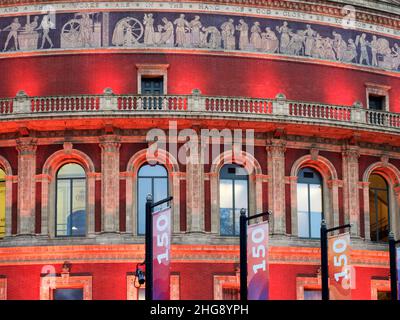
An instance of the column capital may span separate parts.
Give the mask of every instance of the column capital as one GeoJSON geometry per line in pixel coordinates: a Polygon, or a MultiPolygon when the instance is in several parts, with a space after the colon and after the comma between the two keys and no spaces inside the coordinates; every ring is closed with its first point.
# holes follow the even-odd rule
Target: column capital
{"type": "Polygon", "coordinates": [[[360,148],[357,146],[346,145],[342,150],[342,156],[347,158],[350,160],[358,160],[358,159],[360,156],[360,148]]]}
{"type": "Polygon", "coordinates": [[[18,138],[16,141],[17,144],[16,147],[17,150],[20,155],[33,155],[36,153],[37,145],[37,139],[29,137],[25,137],[21,138],[18,138]]]}
{"type": "Polygon", "coordinates": [[[335,187],[339,187],[343,186],[343,181],[338,179],[333,179],[335,180],[328,180],[327,183],[329,188],[335,187]]]}
{"type": "Polygon", "coordinates": [[[121,145],[120,140],[121,140],[119,136],[115,135],[103,135],[105,136],[101,136],[99,140],[99,144],[103,152],[118,152],[121,145]]]}
{"type": "Polygon", "coordinates": [[[273,156],[281,156],[283,157],[286,150],[286,141],[281,139],[271,139],[267,145],[266,148],[267,151],[271,152],[273,156]]]}

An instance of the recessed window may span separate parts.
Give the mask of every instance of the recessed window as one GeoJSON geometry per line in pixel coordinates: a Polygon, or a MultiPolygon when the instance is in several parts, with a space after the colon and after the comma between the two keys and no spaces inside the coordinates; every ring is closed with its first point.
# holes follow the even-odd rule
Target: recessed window
{"type": "Polygon", "coordinates": [[[391,292],[389,291],[382,291],[378,290],[377,293],[377,300],[391,300],[391,292]]]}
{"type": "Polygon", "coordinates": [[[311,289],[304,289],[304,300],[322,300],[322,294],[321,290],[311,289]]]}
{"type": "Polygon", "coordinates": [[[239,223],[240,211],[242,208],[248,210],[248,173],[244,168],[234,164],[227,164],[222,167],[220,171],[220,183],[219,187],[220,197],[220,231],[221,235],[231,236],[235,236],[239,235],[239,223]]]}
{"type": "Polygon", "coordinates": [[[83,288],[68,288],[66,289],[55,289],[53,293],[54,295],[54,300],[83,300],[83,288]]]}
{"type": "Polygon", "coordinates": [[[384,96],[378,95],[374,95],[370,94],[368,98],[369,103],[368,108],[372,110],[383,111],[385,111],[386,107],[386,97],[384,96]]]}
{"type": "Polygon", "coordinates": [[[318,172],[311,168],[303,168],[298,172],[297,197],[298,227],[298,236],[305,238],[320,238],[320,225],[323,211],[322,196],[322,178],[318,172]]]}
{"type": "Polygon", "coordinates": [[[222,290],[222,299],[225,300],[239,300],[240,298],[240,292],[239,288],[235,287],[223,287],[222,290]]]}
{"type": "Polygon", "coordinates": [[[369,179],[370,184],[369,189],[370,232],[370,236],[372,241],[388,241],[389,228],[390,224],[388,185],[385,179],[381,176],[377,174],[372,174],[369,179]]]}
{"type": "MultiPolygon", "coordinates": [[[[142,166],[139,170],[138,175],[138,190],[137,194],[138,212],[138,235],[145,235],[146,200],[147,194],[151,194],[154,202],[162,200],[168,197],[168,173],[165,167],[161,165],[151,165],[147,164],[142,166]]],[[[161,206],[154,209],[159,210],[167,206],[167,202],[161,206]]]]}
{"type": "Polygon", "coordinates": [[[56,236],[82,236],[86,235],[86,177],[84,169],[79,165],[75,163],[70,163],[63,166],[58,170],[56,182],[56,236]]]}
{"type": "Polygon", "coordinates": [[[143,76],[141,79],[141,85],[142,95],[163,95],[164,93],[163,89],[164,85],[162,76],[158,77],[151,77],[143,76]]]}

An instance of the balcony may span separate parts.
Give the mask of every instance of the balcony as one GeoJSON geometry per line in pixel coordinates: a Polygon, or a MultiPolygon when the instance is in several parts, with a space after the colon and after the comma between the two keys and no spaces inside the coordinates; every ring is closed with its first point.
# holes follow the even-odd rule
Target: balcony
{"type": "Polygon", "coordinates": [[[365,109],[360,103],[356,103],[352,106],[342,106],[289,100],[282,94],[278,94],[275,99],[263,99],[240,97],[203,96],[195,89],[191,95],[169,95],[155,96],[133,95],[114,95],[110,89],[106,89],[103,95],[56,96],[40,97],[29,97],[21,91],[15,98],[0,99],[0,121],[7,121],[21,119],[38,119],[62,117],[119,116],[135,115],[143,117],[173,115],[173,116],[235,119],[248,120],[279,121],[337,126],[394,132],[400,132],[400,113],[382,112],[365,109]]]}

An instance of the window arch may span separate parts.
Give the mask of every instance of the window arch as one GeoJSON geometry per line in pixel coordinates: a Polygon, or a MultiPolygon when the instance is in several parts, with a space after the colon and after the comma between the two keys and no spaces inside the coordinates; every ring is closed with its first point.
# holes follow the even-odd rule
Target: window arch
{"type": "Polygon", "coordinates": [[[56,175],[56,203],[55,236],[85,236],[87,227],[86,224],[86,206],[87,202],[86,189],[86,173],[82,166],[76,163],[67,163],[59,168],[56,175]]]}
{"type": "Polygon", "coordinates": [[[372,173],[369,178],[370,185],[369,186],[369,195],[370,229],[370,236],[372,241],[387,241],[390,228],[390,215],[389,192],[388,184],[386,180],[380,175],[376,173],[372,173]]]}
{"type": "MultiPolygon", "coordinates": [[[[137,219],[137,231],[139,235],[145,235],[145,224],[146,212],[145,208],[147,195],[150,194],[153,196],[153,201],[156,202],[168,197],[169,193],[168,178],[168,172],[165,166],[159,164],[153,165],[148,164],[144,164],[138,171],[137,191],[137,208],[138,212],[137,219]]],[[[164,204],[157,209],[160,209],[167,206],[167,204],[164,204]]]]}
{"type": "Polygon", "coordinates": [[[219,180],[219,193],[220,215],[220,234],[227,236],[237,236],[240,232],[239,224],[240,216],[240,211],[243,207],[247,212],[249,207],[248,194],[249,185],[248,180],[248,172],[242,167],[236,164],[226,164],[220,169],[219,180]]]}
{"type": "Polygon", "coordinates": [[[6,234],[6,182],[5,178],[6,176],[5,172],[1,167],[0,170],[0,238],[3,238],[6,234]]]}
{"type": "Polygon", "coordinates": [[[323,181],[320,173],[313,169],[308,167],[304,167],[298,171],[297,196],[298,236],[305,238],[320,238],[320,224],[323,217],[323,199],[322,192],[323,188],[322,185],[323,181]]]}

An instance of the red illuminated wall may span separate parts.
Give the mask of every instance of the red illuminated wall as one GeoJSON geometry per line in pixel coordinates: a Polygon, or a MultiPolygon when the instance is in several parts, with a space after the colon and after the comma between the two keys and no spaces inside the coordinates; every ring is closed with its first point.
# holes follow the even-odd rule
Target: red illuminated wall
{"type": "Polygon", "coordinates": [[[135,65],[139,63],[162,64],[169,64],[168,77],[168,94],[189,94],[193,88],[199,88],[203,94],[244,96],[273,98],[278,93],[283,93],[290,99],[321,102],[335,104],[352,105],[357,99],[366,104],[365,82],[370,82],[391,86],[390,97],[391,111],[400,111],[400,79],[368,72],[330,66],[326,66],[297,62],[274,61],[263,59],[231,57],[172,54],[83,54],[60,56],[1,59],[0,70],[4,73],[12,76],[0,79],[0,97],[14,97],[19,90],[25,90],[28,95],[52,95],[95,94],[102,93],[104,88],[110,87],[118,94],[136,93],[137,84],[135,65]]]}
{"type": "MultiPolygon", "coordinates": [[[[236,276],[235,264],[183,263],[175,263],[172,268],[172,272],[180,275],[180,298],[184,300],[195,299],[201,300],[213,298],[214,289],[213,280],[214,275],[221,275],[236,276]]],[[[125,300],[127,296],[126,273],[134,271],[134,264],[125,263],[103,264],[74,264],[72,266],[72,273],[88,273],[92,274],[93,294],[93,300],[105,300],[112,299],[125,300]]],[[[0,267],[0,274],[7,276],[8,299],[13,300],[19,299],[36,300],[40,298],[40,276],[43,265],[30,265],[27,266],[0,267]]],[[[296,276],[315,275],[318,266],[314,265],[280,264],[270,264],[270,298],[274,300],[284,299],[291,300],[296,300],[296,276]]],[[[352,292],[352,299],[371,299],[371,277],[388,277],[388,271],[380,268],[368,268],[356,267],[356,287],[352,292]]],[[[57,271],[61,270],[61,265],[54,265],[57,271]]]]}

